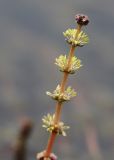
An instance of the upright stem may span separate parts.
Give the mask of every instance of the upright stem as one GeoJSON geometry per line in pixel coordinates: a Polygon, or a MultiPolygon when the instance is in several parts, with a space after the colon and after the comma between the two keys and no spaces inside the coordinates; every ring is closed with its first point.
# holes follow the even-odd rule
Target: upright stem
{"type": "Polygon", "coordinates": [[[81,32],[81,27],[83,26],[79,25],[77,27],[77,31],[75,36],[75,40],[77,38],[79,33],[81,32]]]}
{"type": "Polygon", "coordinates": [[[67,83],[68,73],[66,72],[64,72],[63,79],[62,79],[60,92],[63,93],[64,92],[66,81],[67,83]]]}
{"type": "Polygon", "coordinates": [[[72,58],[74,54],[74,51],[76,47],[72,46],[70,49],[69,55],[68,58],[68,64],[67,69],[71,68],[70,67],[72,58]]]}
{"type": "Polygon", "coordinates": [[[61,110],[62,104],[61,102],[58,102],[56,106],[55,115],[54,123],[57,124],[59,122],[61,110]]]}
{"type": "MultiPolygon", "coordinates": [[[[54,132],[52,132],[49,138],[48,143],[46,148],[45,157],[49,157],[50,154],[53,146],[56,135],[56,133],[54,132]]],[[[62,102],[58,102],[56,106],[55,115],[54,124],[58,124],[59,122],[61,111],[62,106],[62,102]]],[[[68,77],[68,73],[66,72],[64,72],[63,79],[62,78],[60,93],[64,93],[65,87],[68,77]]],[[[73,58],[74,52],[76,47],[72,46],[71,47],[69,53],[68,60],[68,64],[67,69],[69,69],[71,64],[72,56],[73,58]]],[[[77,31],[75,37],[76,39],[81,30],[81,26],[79,25],[78,24],[77,31]]]]}
{"type": "Polygon", "coordinates": [[[56,133],[52,132],[49,138],[46,150],[45,155],[45,157],[49,157],[50,153],[51,153],[52,147],[53,146],[56,135],[56,133]]]}

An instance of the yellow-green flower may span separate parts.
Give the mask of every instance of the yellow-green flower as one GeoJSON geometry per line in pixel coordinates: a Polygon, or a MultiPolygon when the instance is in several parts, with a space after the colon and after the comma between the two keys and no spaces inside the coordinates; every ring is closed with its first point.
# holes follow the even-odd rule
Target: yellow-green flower
{"type": "Polygon", "coordinates": [[[71,86],[67,87],[67,89],[63,92],[65,93],[61,93],[61,88],[59,84],[54,91],[53,92],[53,93],[47,91],[46,94],[50,96],[52,98],[60,102],[68,101],[72,98],[76,96],[76,92],[74,91],[75,90],[70,87],[71,86]]]}
{"type": "Polygon", "coordinates": [[[76,35],[77,29],[70,29],[66,30],[64,33],[63,31],[63,35],[66,37],[66,41],[73,46],[78,46],[82,47],[83,46],[89,42],[89,39],[87,35],[82,31],[77,35],[77,38],[76,35]]]}
{"type": "Polygon", "coordinates": [[[68,59],[66,55],[61,55],[57,58],[56,59],[56,60],[55,64],[59,66],[60,70],[60,71],[65,72],[72,74],[74,74],[76,70],[78,70],[81,66],[82,68],[81,60],[79,59],[75,56],[72,57],[70,66],[68,69],[68,59]]]}
{"type": "Polygon", "coordinates": [[[54,121],[55,115],[46,114],[48,115],[46,116],[44,116],[42,120],[44,124],[43,123],[43,127],[47,129],[47,131],[51,132],[55,132],[56,134],[66,136],[66,134],[65,130],[71,128],[69,126],[65,126],[63,122],[59,122],[58,124],[54,124],[54,121]]]}

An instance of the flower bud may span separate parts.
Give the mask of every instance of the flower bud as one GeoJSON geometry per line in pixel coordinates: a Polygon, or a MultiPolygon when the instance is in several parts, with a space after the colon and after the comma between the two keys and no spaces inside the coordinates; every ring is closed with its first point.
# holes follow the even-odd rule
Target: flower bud
{"type": "Polygon", "coordinates": [[[89,23],[89,19],[87,15],[81,14],[77,14],[75,17],[76,22],[80,25],[82,26],[83,25],[87,25],[89,23]]]}

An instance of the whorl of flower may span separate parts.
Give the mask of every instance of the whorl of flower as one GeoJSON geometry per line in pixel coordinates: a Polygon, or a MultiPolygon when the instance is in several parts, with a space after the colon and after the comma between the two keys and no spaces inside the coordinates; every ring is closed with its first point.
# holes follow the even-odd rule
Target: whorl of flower
{"type": "Polygon", "coordinates": [[[76,36],[77,29],[68,29],[64,32],[63,33],[63,34],[66,38],[67,43],[68,43],[75,47],[78,46],[82,47],[83,46],[89,42],[89,39],[87,35],[82,31],[79,33],[77,37],[76,36]]]}
{"type": "Polygon", "coordinates": [[[89,19],[87,15],[81,14],[77,14],[75,17],[75,19],[78,24],[82,26],[83,25],[88,25],[89,21],[89,19]]]}
{"type": "Polygon", "coordinates": [[[78,70],[81,66],[82,68],[81,60],[79,59],[75,56],[72,57],[71,64],[69,68],[68,67],[68,59],[66,55],[60,55],[57,59],[56,57],[55,63],[58,67],[59,65],[60,71],[65,72],[72,74],[74,74],[76,70],[78,70]]]}
{"type": "Polygon", "coordinates": [[[37,160],[57,160],[57,156],[53,153],[51,153],[49,157],[45,157],[45,153],[46,151],[45,150],[37,154],[37,160]]]}
{"type": "Polygon", "coordinates": [[[52,133],[53,132],[59,135],[67,136],[66,135],[66,134],[65,130],[71,128],[69,126],[65,126],[63,122],[59,122],[58,124],[54,124],[54,121],[55,115],[46,114],[48,115],[46,116],[44,116],[42,120],[44,124],[43,123],[43,127],[47,129],[47,131],[51,132],[52,133]]]}
{"type": "Polygon", "coordinates": [[[59,84],[54,91],[53,92],[53,93],[47,91],[46,94],[48,95],[55,100],[59,101],[60,102],[68,101],[72,98],[76,96],[76,92],[74,91],[75,90],[70,87],[70,86],[63,92],[65,93],[61,93],[61,88],[59,84]]]}

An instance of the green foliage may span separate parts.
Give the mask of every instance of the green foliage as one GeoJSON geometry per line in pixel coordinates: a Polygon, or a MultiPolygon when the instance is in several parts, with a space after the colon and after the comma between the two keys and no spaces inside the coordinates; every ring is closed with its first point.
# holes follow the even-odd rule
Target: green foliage
{"type": "Polygon", "coordinates": [[[46,94],[50,96],[52,98],[60,102],[68,101],[72,98],[76,96],[76,92],[74,91],[75,90],[70,87],[70,86],[63,92],[65,93],[61,93],[61,88],[59,84],[54,91],[53,92],[53,93],[47,91],[46,94]]]}
{"type": "Polygon", "coordinates": [[[63,31],[63,35],[66,37],[66,41],[73,46],[78,46],[82,47],[83,46],[89,42],[89,39],[87,35],[82,31],[77,35],[77,38],[76,35],[77,29],[70,29],[66,30],[64,33],[63,31]]]}
{"type": "Polygon", "coordinates": [[[59,135],[67,136],[66,135],[66,134],[65,130],[71,128],[69,126],[65,126],[63,122],[58,122],[60,123],[56,124],[54,122],[55,115],[46,114],[48,115],[46,116],[44,116],[42,120],[44,124],[43,123],[43,127],[47,129],[47,131],[52,132],[50,133],[54,132],[59,135]]]}
{"type": "Polygon", "coordinates": [[[82,68],[81,60],[79,59],[75,56],[72,57],[71,63],[69,68],[67,67],[68,65],[68,59],[66,55],[60,55],[57,59],[56,57],[56,62],[55,63],[58,67],[59,65],[60,71],[65,72],[72,74],[74,74],[76,70],[78,70],[81,66],[82,68]]]}

